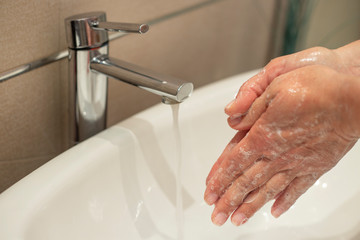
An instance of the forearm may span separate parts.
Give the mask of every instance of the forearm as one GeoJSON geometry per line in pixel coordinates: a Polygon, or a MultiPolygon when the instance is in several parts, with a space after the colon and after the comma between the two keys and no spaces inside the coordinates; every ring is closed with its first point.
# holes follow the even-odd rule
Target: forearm
{"type": "Polygon", "coordinates": [[[347,76],[347,80],[346,81],[345,80],[342,88],[343,92],[342,93],[344,97],[344,106],[345,111],[344,113],[344,117],[349,124],[348,129],[350,136],[354,139],[359,139],[360,137],[360,77],[358,76],[347,76]]]}
{"type": "Polygon", "coordinates": [[[360,76],[360,40],[358,40],[339,48],[335,50],[334,51],[339,55],[342,60],[346,65],[349,71],[353,74],[357,76],[360,76]]]}

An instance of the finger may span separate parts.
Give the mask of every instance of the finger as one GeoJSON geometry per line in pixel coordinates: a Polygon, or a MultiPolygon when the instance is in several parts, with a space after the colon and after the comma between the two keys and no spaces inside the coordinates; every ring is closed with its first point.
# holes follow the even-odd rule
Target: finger
{"type": "Polygon", "coordinates": [[[228,156],[222,160],[221,164],[218,166],[217,170],[213,172],[212,176],[208,182],[205,192],[204,196],[204,200],[210,205],[214,204],[218,199],[224,192],[233,181],[246,169],[254,163],[258,159],[261,157],[261,150],[254,145],[253,146],[254,141],[249,138],[249,135],[246,135],[239,144],[233,147],[233,148],[228,156]]]}
{"type": "Polygon", "coordinates": [[[208,183],[214,174],[218,169],[223,160],[228,157],[228,156],[231,152],[231,151],[245,136],[247,132],[248,131],[240,131],[236,133],[236,134],[229,143],[224,150],[218,159],[213,166],[208,175],[206,181],[206,185],[208,185],[208,183]]]}
{"type": "Polygon", "coordinates": [[[278,112],[279,106],[283,106],[285,104],[291,104],[283,101],[284,100],[279,93],[282,91],[283,87],[282,83],[290,77],[294,73],[292,72],[281,75],[275,78],[272,83],[261,96],[257,98],[251,106],[246,114],[241,116],[242,117],[230,116],[228,119],[228,125],[234,129],[241,131],[248,130],[262,117],[262,115],[272,108],[274,108],[269,114],[273,118],[277,115],[273,113],[278,112]]]}
{"type": "Polygon", "coordinates": [[[289,184],[294,178],[293,174],[288,171],[282,172],[276,174],[257,191],[253,192],[247,196],[243,203],[236,209],[232,215],[231,220],[234,225],[238,226],[245,223],[252,216],[269,201],[273,199],[286,188],[289,184]]]}
{"type": "Polygon", "coordinates": [[[231,128],[242,131],[247,130],[249,130],[255,123],[266,110],[269,102],[272,96],[270,93],[269,94],[263,95],[255,100],[248,112],[245,116],[238,117],[230,116],[228,119],[228,123],[231,128]]]}
{"type": "Polygon", "coordinates": [[[274,79],[278,76],[292,69],[286,68],[286,60],[290,56],[284,56],[272,60],[265,66],[263,70],[251,78],[246,82],[242,85],[235,99],[231,103],[227,105],[224,112],[230,116],[235,115],[242,114],[246,113],[255,100],[257,98],[262,95],[262,94],[274,79]]]}
{"type": "Polygon", "coordinates": [[[284,191],[276,200],[272,207],[271,212],[273,216],[277,218],[278,217],[288,210],[296,201],[299,197],[303,194],[315,183],[318,178],[319,177],[315,177],[311,174],[300,177],[295,178],[284,191]]]}
{"type": "Polygon", "coordinates": [[[270,179],[276,174],[277,170],[276,166],[278,165],[275,161],[274,164],[269,164],[269,160],[263,159],[252,166],[243,174],[239,176],[224,194],[218,201],[213,212],[212,217],[214,223],[218,225],[222,225],[234,210],[238,208],[238,206],[242,204],[246,196],[252,191],[262,185],[270,179]]]}

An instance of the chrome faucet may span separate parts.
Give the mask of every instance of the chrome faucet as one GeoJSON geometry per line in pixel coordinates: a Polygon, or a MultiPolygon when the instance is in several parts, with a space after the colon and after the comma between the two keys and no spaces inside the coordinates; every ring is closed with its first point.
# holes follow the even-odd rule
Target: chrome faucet
{"type": "Polygon", "coordinates": [[[107,76],[111,77],[141,88],[161,96],[164,103],[168,104],[179,103],[189,97],[193,89],[193,83],[184,82],[176,78],[160,74],[121,60],[116,59],[108,56],[108,44],[109,40],[107,31],[117,31],[133,33],[144,33],[149,30],[149,26],[145,24],[135,24],[106,22],[106,14],[103,12],[90,12],[69,17],[65,19],[66,32],[69,51],[70,99],[70,119],[74,124],[70,123],[71,129],[71,138],[74,139],[74,144],[92,136],[106,128],[107,92],[107,76]]]}

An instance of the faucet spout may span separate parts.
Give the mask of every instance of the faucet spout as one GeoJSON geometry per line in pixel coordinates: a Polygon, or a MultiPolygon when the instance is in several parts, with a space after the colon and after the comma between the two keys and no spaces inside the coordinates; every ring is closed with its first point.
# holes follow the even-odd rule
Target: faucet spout
{"type": "Polygon", "coordinates": [[[193,83],[185,82],[176,78],[155,72],[145,68],[105,55],[100,55],[94,58],[93,58],[90,64],[90,69],[116,79],[138,87],[163,97],[163,102],[168,104],[179,103],[183,101],[190,96],[193,90],[193,83]]]}

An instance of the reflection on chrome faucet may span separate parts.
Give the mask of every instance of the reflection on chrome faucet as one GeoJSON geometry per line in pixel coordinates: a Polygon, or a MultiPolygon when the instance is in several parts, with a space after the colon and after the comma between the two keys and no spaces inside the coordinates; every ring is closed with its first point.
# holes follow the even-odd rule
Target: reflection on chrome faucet
{"type": "Polygon", "coordinates": [[[107,31],[114,31],[144,33],[148,31],[149,26],[145,24],[120,23],[106,22],[106,14],[103,12],[93,12],[76,15],[65,19],[66,30],[69,54],[70,101],[71,137],[75,143],[84,140],[105,129],[106,125],[107,93],[107,77],[111,77],[141,88],[161,96],[163,102],[168,104],[179,103],[189,97],[193,89],[193,84],[182,81],[173,77],[162,75],[136,65],[112,58],[108,56],[108,35],[107,31]]]}

